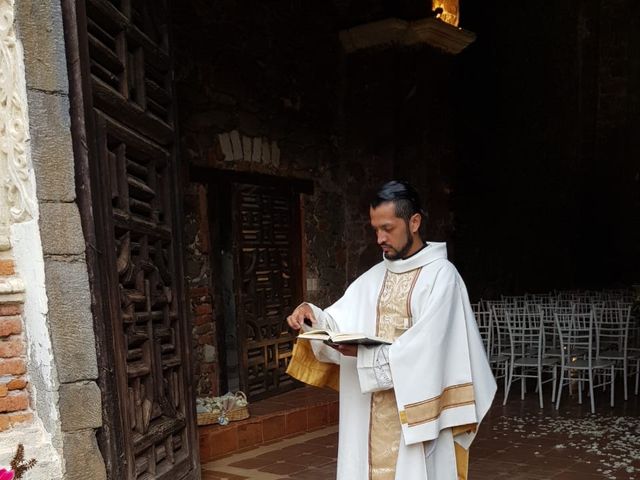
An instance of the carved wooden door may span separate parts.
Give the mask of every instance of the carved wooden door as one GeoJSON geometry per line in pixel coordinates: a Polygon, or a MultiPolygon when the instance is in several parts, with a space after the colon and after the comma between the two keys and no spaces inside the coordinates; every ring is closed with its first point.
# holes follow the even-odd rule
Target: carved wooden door
{"type": "Polygon", "coordinates": [[[295,381],[285,373],[292,352],[294,336],[287,326],[286,317],[301,299],[301,244],[299,195],[293,189],[282,186],[236,184],[233,193],[233,221],[234,235],[233,248],[235,263],[235,297],[241,358],[240,383],[251,399],[264,398],[290,390],[296,386],[295,381]]]}
{"type": "Polygon", "coordinates": [[[190,375],[189,327],[184,302],[176,151],[168,2],[163,0],[68,0],[64,3],[67,38],[77,35],[77,48],[81,65],[72,94],[80,95],[84,104],[84,125],[88,149],[86,154],[91,188],[90,205],[80,205],[85,218],[92,217],[95,234],[95,255],[88,255],[93,290],[103,397],[104,425],[99,437],[110,479],[183,479],[199,477],[198,447],[190,375]]]}

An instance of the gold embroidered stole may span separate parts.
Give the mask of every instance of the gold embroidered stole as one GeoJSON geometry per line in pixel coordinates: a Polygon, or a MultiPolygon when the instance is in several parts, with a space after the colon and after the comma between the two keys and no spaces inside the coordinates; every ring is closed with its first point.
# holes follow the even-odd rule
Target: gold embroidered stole
{"type": "MultiPolygon", "coordinates": [[[[401,427],[394,389],[372,393],[370,416],[369,449],[369,474],[370,480],[394,480],[401,436],[401,427]]],[[[411,294],[421,270],[421,268],[399,274],[387,271],[385,277],[378,301],[377,310],[377,322],[376,335],[391,341],[395,340],[412,325],[411,310],[411,294]]]]}

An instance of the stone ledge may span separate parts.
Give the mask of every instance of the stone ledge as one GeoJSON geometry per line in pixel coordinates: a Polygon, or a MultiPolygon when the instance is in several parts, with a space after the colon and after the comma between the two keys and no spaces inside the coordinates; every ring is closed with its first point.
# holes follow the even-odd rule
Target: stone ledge
{"type": "Polygon", "coordinates": [[[253,415],[249,419],[233,422],[226,426],[214,424],[199,427],[200,461],[204,463],[238,452],[251,449],[269,442],[302,433],[319,429],[338,422],[338,394],[308,387],[290,392],[273,398],[280,400],[304,391],[316,390],[321,393],[320,398],[315,402],[312,397],[308,397],[302,402],[306,405],[293,407],[287,402],[281,402],[281,407],[273,408],[273,399],[263,401],[250,404],[249,408],[253,415]],[[265,409],[264,404],[271,404],[265,409]],[[254,411],[261,413],[254,415],[254,411]]]}
{"type": "Polygon", "coordinates": [[[344,49],[348,54],[361,50],[375,47],[397,45],[405,46],[428,45],[450,54],[458,54],[476,39],[475,33],[451,25],[437,18],[430,18],[414,21],[407,21],[395,18],[388,19],[357,26],[340,32],[339,36],[344,49]]]}

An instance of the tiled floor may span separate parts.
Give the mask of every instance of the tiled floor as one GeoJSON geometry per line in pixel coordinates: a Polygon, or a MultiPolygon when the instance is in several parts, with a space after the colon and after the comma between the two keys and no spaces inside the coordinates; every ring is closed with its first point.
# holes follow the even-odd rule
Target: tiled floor
{"type": "Polygon", "coordinates": [[[332,426],[323,429],[275,442],[269,445],[264,445],[256,449],[237,454],[203,465],[202,480],[270,480],[289,479],[293,478],[303,480],[326,480],[335,479],[337,447],[338,438],[337,433],[337,426],[332,426]]]}
{"type": "MultiPolygon", "coordinates": [[[[539,410],[536,396],[532,391],[523,402],[516,396],[503,408],[501,394],[497,397],[493,407],[481,427],[478,436],[471,449],[470,480],[510,479],[515,480],[575,480],[618,479],[640,480],[640,401],[632,393],[625,403],[620,392],[615,409],[609,408],[606,394],[596,394],[596,415],[590,414],[587,398],[581,407],[576,398],[563,396],[563,402],[559,412],[552,408],[547,394],[545,409],[539,410]]],[[[333,426],[280,441],[203,465],[203,480],[268,480],[301,479],[326,480],[335,478],[335,458],[337,450],[337,427],[333,426]]]]}

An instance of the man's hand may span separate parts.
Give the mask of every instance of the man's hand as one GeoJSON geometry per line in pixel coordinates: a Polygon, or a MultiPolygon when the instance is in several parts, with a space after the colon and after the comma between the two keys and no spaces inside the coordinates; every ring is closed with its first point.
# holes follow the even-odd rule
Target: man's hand
{"type": "Polygon", "coordinates": [[[310,306],[305,303],[303,303],[297,307],[287,319],[288,324],[292,329],[297,330],[301,328],[304,323],[305,319],[308,319],[313,327],[317,322],[310,306]]]}

